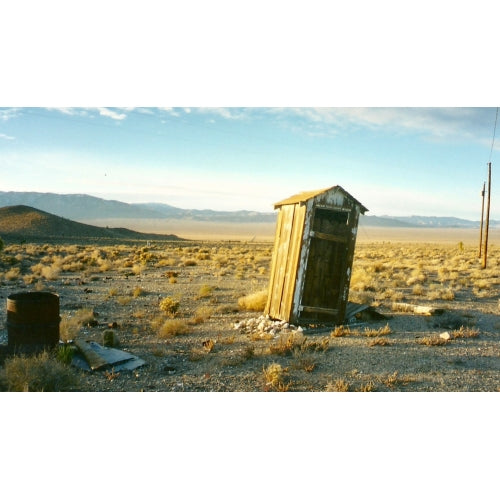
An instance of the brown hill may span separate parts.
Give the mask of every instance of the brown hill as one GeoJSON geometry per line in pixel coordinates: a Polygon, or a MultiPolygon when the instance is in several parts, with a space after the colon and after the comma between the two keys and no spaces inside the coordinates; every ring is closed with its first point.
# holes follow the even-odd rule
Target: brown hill
{"type": "Polygon", "coordinates": [[[76,239],[80,238],[103,239],[162,240],[179,240],[178,236],[172,235],[149,234],[137,232],[124,228],[104,228],[76,222],[30,207],[22,205],[0,207],[0,236],[6,240],[20,240],[29,241],[33,240],[76,239]]]}

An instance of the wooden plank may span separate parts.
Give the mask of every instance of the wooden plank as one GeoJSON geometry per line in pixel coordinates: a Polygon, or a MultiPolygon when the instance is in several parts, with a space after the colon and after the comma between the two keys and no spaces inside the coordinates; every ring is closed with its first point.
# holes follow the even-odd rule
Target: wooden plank
{"type": "Polygon", "coordinates": [[[357,230],[360,210],[359,206],[353,206],[348,225],[350,236],[347,245],[344,272],[341,281],[341,292],[339,295],[339,304],[338,302],[339,315],[338,319],[340,323],[344,322],[346,307],[348,300],[353,261],[357,234],[357,230]]]}
{"type": "Polygon", "coordinates": [[[284,289],[281,301],[280,314],[280,318],[289,322],[292,313],[293,301],[297,279],[299,260],[303,234],[306,209],[305,205],[296,205],[295,208],[291,239],[286,266],[284,289]]]}
{"type": "Polygon", "coordinates": [[[272,318],[280,319],[280,309],[286,270],[286,263],[288,256],[288,251],[289,247],[293,221],[294,205],[286,205],[281,208],[282,216],[281,221],[280,236],[278,244],[277,256],[272,293],[271,306],[269,314],[272,318]]]}
{"type": "Polygon", "coordinates": [[[346,236],[329,234],[316,231],[312,231],[311,233],[311,237],[324,240],[343,243],[347,243],[348,239],[348,237],[346,236]]]}
{"type": "Polygon", "coordinates": [[[273,310],[274,297],[273,292],[275,286],[276,278],[276,274],[278,267],[277,263],[279,258],[279,246],[281,234],[282,225],[283,221],[283,214],[281,208],[278,213],[275,234],[274,246],[273,250],[270,277],[268,288],[268,297],[265,310],[265,314],[271,314],[271,310],[273,310]]]}
{"type": "Polygon", "coordinates": [[[314,205],[313,200],[309,200],[305,206],[304,204],[304,220],[297,269],[297,273],[295,287],[292,304],[292,313],[290,319],[293,322],[299,320],[300,313],[298,308],[302,302],[302,299],[304,290],[305,278],[307,271],[307,266],[311,240],[310,234],[313,216],[313,209],[314,205]]]}
{"type": "Polygon", "coordinates": [[[403,312],[411,312],[415,314],[424,315],[429,316],[442,314],[445,310],[428,306],[415,305],[406,303],[392,303],[392,309],[403,312]]]}

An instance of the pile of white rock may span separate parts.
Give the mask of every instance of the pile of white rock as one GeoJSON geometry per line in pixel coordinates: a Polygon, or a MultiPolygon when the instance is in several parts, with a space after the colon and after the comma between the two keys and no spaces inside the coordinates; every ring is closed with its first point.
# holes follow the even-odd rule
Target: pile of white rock
{"type": "Polygon", "coordinates": [[[254,334],[259,335],[264,338],[279,336],[284,333],[289,333],[293,332],[302,333],[303,331],[302,327],[293,325],[290,325],[287,321],[273,320],[267,315],[262,315],[257,318],[251,318],[234,323],[234,330],[238,330],[246,334],[254,334]]]}

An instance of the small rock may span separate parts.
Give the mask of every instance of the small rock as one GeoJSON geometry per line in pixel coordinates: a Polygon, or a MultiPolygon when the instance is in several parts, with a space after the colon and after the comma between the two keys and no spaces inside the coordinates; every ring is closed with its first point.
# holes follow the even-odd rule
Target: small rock
{"type": "Polygon", "coordinates": [[[449,332],[444,332],[440,334],[439,337],[445,340],[450,340],[452,338],[449,332]]]}
{"type": "Polygon", "coordinates": [[[113,329],[119,328],[118,327],[118,326],[117,322],[112,322],[108,323],[108,328],[113,329]]]}

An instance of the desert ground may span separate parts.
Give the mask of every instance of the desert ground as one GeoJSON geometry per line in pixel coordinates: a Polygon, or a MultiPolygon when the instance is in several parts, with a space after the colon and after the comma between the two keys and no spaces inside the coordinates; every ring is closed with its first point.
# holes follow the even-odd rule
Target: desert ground
{"type": "Polygon", "coordinates": [[[282,326],[262,318],[273,245],[272,238],[264,232],[242,237],[230,232],[231,239],[213,239],[197,233],[199,239],[180,242],[89,241],[7,244],[0,255],[1,308],[0,313],[0,344],[8,344],[5,301],[10,294],[26,291],[52,291],[60,296],[60,339],[66,344],[34,358],[2,354],[0,372],[0,390],[123,391],[246,391],[341,391],[490,392],[500,390],[500,319],[499,314],[500,252],[499,232],[490,234],[487,269],[481,269],[476,231],[444,230],[396,230],[360,228],[354,261],[349,301],[369,305],[385,318],[377,319],[364,315],[341,327],[319,324],[282,326]],[[144,359],[145,365],[130,371],[107,370],[86,371],[70,364],[74,339],[93,340],[101,344],[111,330],[116,347],[144,359]],[[426,306],[442,313],[428,316],[416,313],[413,306],[426,306]]]}

